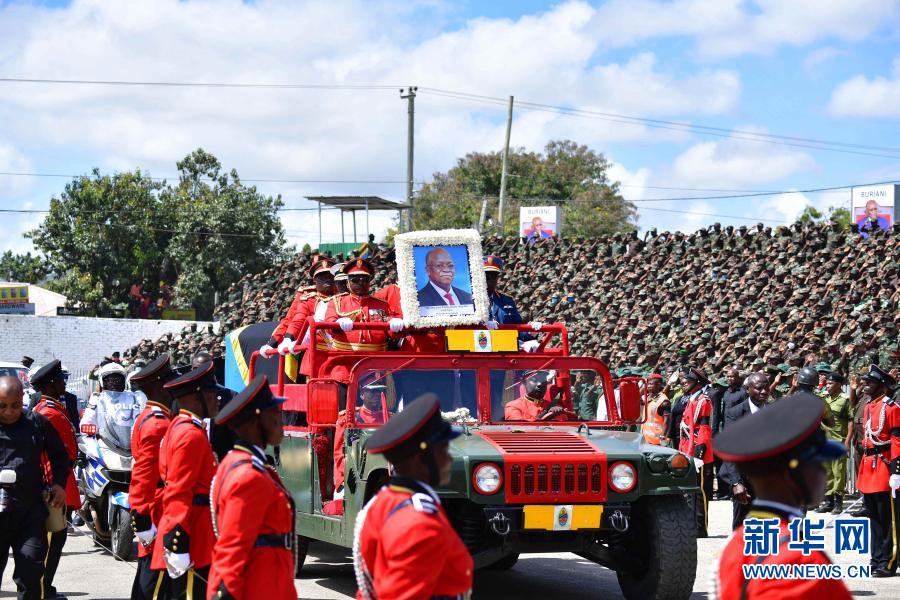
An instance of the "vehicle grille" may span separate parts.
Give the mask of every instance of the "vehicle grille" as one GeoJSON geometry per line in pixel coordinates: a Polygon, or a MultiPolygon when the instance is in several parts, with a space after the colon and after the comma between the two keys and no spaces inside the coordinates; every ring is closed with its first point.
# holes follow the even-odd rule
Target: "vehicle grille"
{"type": "Polygon", "coordinates": [[[606,455],[580,436],[566,432],[532,432],[519,433],[509,432],[484,432],[480,434],[502,452],[504,461],[506,501],[510,503],[576,503],[605,501],[607,494],[606,476],[607,464],[606,455]]]}

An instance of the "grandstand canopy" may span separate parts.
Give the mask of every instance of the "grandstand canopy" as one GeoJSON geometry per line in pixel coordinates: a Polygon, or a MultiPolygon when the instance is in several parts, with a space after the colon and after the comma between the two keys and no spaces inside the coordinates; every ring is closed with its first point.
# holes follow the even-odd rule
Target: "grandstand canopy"
{"type": "Polygon", "coordinates": [[[306,196],[308,200],[317,202],[319,207],[319,244],[322,244],[322,224],[321,213],[323,205],[341,211],[341,242],[345,244],[344,213],[352,213],[353,229],[353,237],[352,242],[357,243],[356,211],[364,210],[366,214],[366,239],[368,239],[369,231],[369,211],[375,211],[396,210],[402,222],[402,211],[411,208],[408,204],[394,201],[375,196],[306,196]]]}

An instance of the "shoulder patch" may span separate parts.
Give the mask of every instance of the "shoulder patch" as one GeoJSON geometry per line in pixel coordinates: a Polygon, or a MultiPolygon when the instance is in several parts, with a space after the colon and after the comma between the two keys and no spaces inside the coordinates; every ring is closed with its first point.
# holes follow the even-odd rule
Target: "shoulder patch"
{"type": "Polygon", "coordinates": [[[411,496],[410,500],[413,507],[416,511],[428,514],[436,514],[438,511],[438,507],[434,500],[430,495],[423,493],[416,493],[411,496]]]}

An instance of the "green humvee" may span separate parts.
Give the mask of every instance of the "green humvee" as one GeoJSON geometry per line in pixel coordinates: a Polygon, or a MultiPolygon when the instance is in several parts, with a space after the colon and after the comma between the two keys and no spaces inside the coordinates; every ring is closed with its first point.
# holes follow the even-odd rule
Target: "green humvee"
{"type": "MultiPolygon", "coordinates": [[[[320,365],[344,364],[351,375],[346,385],[324,378],[314,378],[304,385],[288,385],[281,390],[297,412],[298,426],[287,426],[280,450],[279,469],[296,502],[300,569],[312,539],[351,548],[357,513],[388,480],[389,467],[382,456],[366,453],[366,439],[385,419],[427,391],[440,395],[443,416],[464,430],[449,446],[454,459],[451,483],[437,490],[450,519],[471,552],[477,568],[511,569],[522,552],[571,552],[615,571],[626,598],[689,598],[696,571],[696,526],[685,496],[699,490],[692,460],[674,449],[647,444],[638,430],[643,416],[643,381],[633,377],[613,381],[607,366],[595,358],[567,356],[567,332],[563,325],[545,325],[542,331],[562,337],[562,348],[549,348],[546,340],[538,352],[416,354],[399,351],[359,354],[311,349],[314,374],[320,365]],[[558,410],[523,416],[525,389],[544,396],[558,410]],[[335,496],[334,481],[343,482],[342,499],[335,496]]],[[[311,323],[311,336],[330,325],[311,323]]],[[[361,324],[376,330],[382,324],[361,324]]]]}

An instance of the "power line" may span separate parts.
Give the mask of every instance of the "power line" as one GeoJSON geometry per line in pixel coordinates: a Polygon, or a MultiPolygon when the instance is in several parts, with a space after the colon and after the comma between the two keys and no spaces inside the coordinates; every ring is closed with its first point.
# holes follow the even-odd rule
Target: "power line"
{"type": "MultiPolygon", "coordinates": [[[[782,135],[649,118],[609,112],[583,109],[519,100],[516,106],[532,110],[592,118],[625,124],[637,125],[713,136],[812,149],[894,159],[900,158],[900,148],[851,143],[795,136],[782,135]]],[[[404,86],[380,84],[334,84],[207,82],[145,81],[0,77],[0,83],[101,86],[192,88],[282,89],[327,90],[396,90],[404,86]]],[[[505,106],[509,99],[479,94],[420,86],[419,90],[426,93],[469,101],[505,106]]]]}
{"type": "MultiPolygon", "coordinates": [[[[239,178],[239,182],[260,183],[317,183],[340,184],[406,184],[407,180],[395,180],[331,179],[288,179],[266,178],[239,178]]],[[[77,179],[91,176],[86,174],[79,175],[56,173],[12,172],[0,172],[0,176],[11,176],[45,178],[66,178],[77,179]]],[[[141,176],[146,179],[157,181],[177,181],[181,176],[162,177],[158,176],[141,176]]],[[[425,182],[414,181],[414,185],[423,185],[425,182]]],[[[204,181],[211,181],[211,178],[203,178],[204,181]]]]}
{"type": "Polygon", "coordinates": [[[747,217],[732,215],[727,215],[694,211],[688,211],[672,209],[667,209],[647,207],[642,207],[641,210],[647,210],[659,212],[673,213],[691,215],[715,217],[733,219],[756,222],[760,222],[791,223],[791,221],[767,218],[747,217]]]}
{"type": "MultiPolygon", "coordinates": [[[[517,106],[524,109],[571,116],[578,116],[629,125],[635,125],[733,139],[850,154],[895,159],[900,158],[900,149],[896,148],[865,145],[763,133],[746,130],[736,130],[679,122],[639,117],[523,101],[517,101],[517,106]],[[874,152],[858,150],[853,148],[876,150],[874,152]],[[898,154],[887,154],[883,152],[890,152],[898,154]]],[[[422,87],[423,93],[498,106],[505,105],[508,101],[501,98],[422,87]]]]}
{"type": "Polygon", "coordinates": [[[655,202],[678,201],[687,201],[717,199],[732,199],[791,194],[819,193],[826,192],[845,191],[855,187],[893,184],[897,182],[894,180],[890,181],[885,181],[861,184],[815,188],[799,190],[757,192],[752,193],[714,196],[676,197],[641,199],[628,200],[631,202],[655,202]]]}
{"type": "Polygon", "coordinates": [[[106,80],[58,79],[26,78],[0,77],[0,83],[46,84],[63,85],[108,86],[143,87],[227,88],[246,89],[294,89],[317,90],[394,90],[403,86],[380,84],[297,84],[251,83],[191,82],[106,80]]]}

